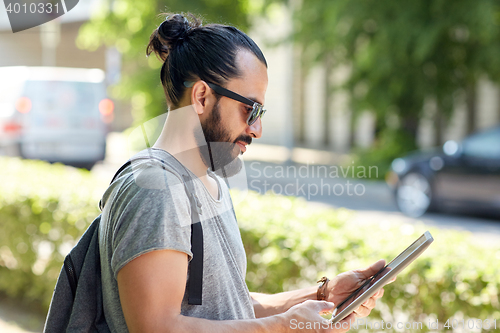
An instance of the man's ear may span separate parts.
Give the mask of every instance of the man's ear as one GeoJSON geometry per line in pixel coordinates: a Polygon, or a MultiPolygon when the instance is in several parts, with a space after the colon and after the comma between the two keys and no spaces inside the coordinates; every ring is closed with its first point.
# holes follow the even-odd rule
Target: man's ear
{"type": "Polygon", "coordinates": [[[210,90],[205,81],[199,80],[193,85],[191,93],[191,101],[194,108],[198,115],[204,114],[207,108],[207,105],[210,93],[210,90]]]}

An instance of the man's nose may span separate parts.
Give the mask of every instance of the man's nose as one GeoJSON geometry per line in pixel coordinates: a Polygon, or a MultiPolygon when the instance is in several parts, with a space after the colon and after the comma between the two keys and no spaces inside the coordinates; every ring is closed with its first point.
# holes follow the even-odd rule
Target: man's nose
{"type": "Polygon", "coordinates": [[[247,132],[252,138],[256,138],[257,139],[261,137],[262,133],[262,128],[261,117],[258,117],[258,118],[252,125],[247,127],[247,132]]]}

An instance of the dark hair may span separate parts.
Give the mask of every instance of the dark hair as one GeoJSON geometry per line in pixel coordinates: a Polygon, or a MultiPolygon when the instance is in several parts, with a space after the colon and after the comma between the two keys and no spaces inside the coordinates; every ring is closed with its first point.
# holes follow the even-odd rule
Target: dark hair
{"type": "Polygon", "coordinates": [[[177,14],[167,16],[157,29],[152,32],[146,52],[148,56],[153,52],[164,61],[160,74],[165,93],[170,106],[177,106],[186,88],[184,82],[200,79],[209,82],[222,85],[228,80],[241,74],[235,63],[236,53],[243,48],[252,52],[267,68],[267,63],[262,52],[253,40],[241,31],[234,27],[220,24],[212,24],[202,25],[201,20],[189,13],[185,15],[177,14]]]}

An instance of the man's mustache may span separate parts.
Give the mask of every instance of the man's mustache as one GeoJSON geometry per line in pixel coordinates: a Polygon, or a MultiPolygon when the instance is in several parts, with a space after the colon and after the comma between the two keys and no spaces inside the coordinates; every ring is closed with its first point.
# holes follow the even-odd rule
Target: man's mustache
{"type": "Polygon", "coordinates": [[[252,138],[250,136],[246,136],[242,135],[240,136],[233,142],[236,143],[239,141],[246,143],[248,145],[250,145],[252,142],[252,138]]]}

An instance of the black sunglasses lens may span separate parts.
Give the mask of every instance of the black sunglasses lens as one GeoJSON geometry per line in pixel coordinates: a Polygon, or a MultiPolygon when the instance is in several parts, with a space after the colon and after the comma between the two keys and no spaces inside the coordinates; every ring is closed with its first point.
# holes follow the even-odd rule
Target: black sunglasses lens
{"type": "Polygon", "coordinates": [[[257,113],[255,105],[254,106],[251,113],[248,118],[247,121],[248,125],[250,126],[255,122],[257,117],[257,113]]]}
{"type": "Polygon", "coordinates": [[[262,106],[257,104],[254,104],[253,109],[249,117],[247,122],[249,126],[250,126],[255,123],[259,116],[261,116],[262,110],[262,106]]]}

